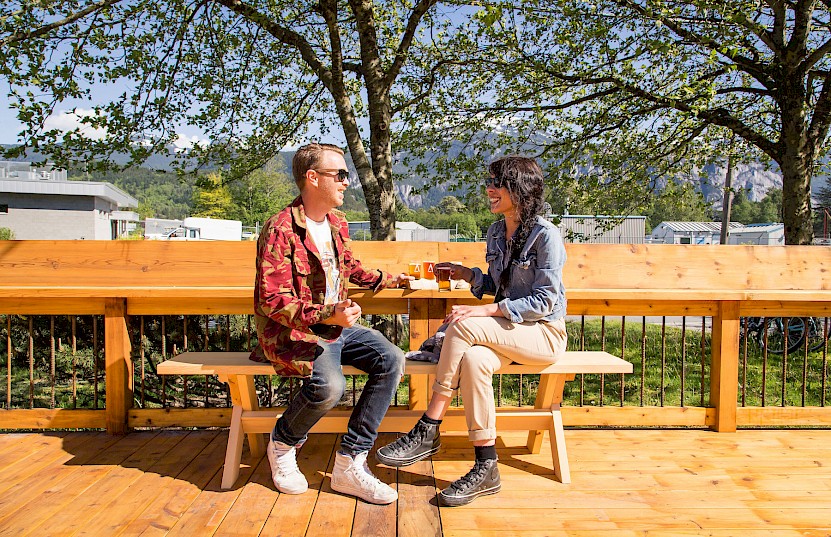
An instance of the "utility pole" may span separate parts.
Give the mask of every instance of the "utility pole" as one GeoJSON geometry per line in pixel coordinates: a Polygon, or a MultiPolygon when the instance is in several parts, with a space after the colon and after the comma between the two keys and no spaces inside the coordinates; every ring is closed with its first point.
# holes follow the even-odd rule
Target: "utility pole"
{"type": "Polygon", "coordinates": [[[721,228],[720,239],[720,244],[727,244],[728,240],[731,209],[733,194],[732,184],[733,174],[734,160],[732,152],[732,139],[731,137],[730,149],[728,156],[724,190],[721,228]]]}

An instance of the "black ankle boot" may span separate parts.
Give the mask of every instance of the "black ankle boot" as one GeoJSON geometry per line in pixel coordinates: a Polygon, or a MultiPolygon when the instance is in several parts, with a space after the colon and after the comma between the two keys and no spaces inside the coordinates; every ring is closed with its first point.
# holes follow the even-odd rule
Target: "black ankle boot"
{"type": "Polygon", "coordinates": [[[380,448],[376,452],[376,459],[380,462],[389,466],[400,467],[409,465],[429,457],[437,452],[440,447],[439,425],[435,424],[428,424],[420,419],[411,431],[389,444],[380,448]]]}
{"type": "Polygon", "coordinates": [[[459,506],[468,504],[480,496],[498,493],[501,489],[501,482],[496,459],[476,460],[474,467],[464,476],[455,481],[447,488],[440,492],[439,497],[444,506],[459,506]]]}

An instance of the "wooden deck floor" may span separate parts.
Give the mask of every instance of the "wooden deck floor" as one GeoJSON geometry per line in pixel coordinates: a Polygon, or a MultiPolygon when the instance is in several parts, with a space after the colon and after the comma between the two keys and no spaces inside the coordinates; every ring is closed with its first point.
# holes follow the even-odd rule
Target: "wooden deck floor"
{"type": "Polygon", "coordinates": [[[686,430],[566,430],[573,483],[566,486],[554,480],[547,441],[540,455],[528,455],[522,434],[507,434],[498,440],[503,491],[460,508],[437,508],[435,492],[469,469],[473,451],[463,436],[449,436],[433,461],[425,461],[398,471],[378,466],[377,475],[389,483],[396,480],[401,500],[391,506],[374,506],[330,491],[329,478],[337,435],[313,435],[299,455],[300,466],[310,481],[311,491],[299,496],[279,495],[271,483],[266,459],[257,460],[244,470],[234,490],[221,492],[219,485],[227,431],[183,431],[137,432],[118,438],[99,433],[0,434],[0,535],[307,535],[311,536],[538,535],[600,535],[611,537],[654,535],[762,536],[831,536],[831,430],[743,431],[733,434],[686,430]]]}

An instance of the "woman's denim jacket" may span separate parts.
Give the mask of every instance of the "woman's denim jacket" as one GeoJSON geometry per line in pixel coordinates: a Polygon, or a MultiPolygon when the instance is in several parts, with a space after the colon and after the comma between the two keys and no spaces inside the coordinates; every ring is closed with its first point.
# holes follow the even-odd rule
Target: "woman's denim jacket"
{"type": "Polygon", "coordinates": [[[474,275],[470,291],[480,300],[484,294],[497,295],[498,305],[506,319],[516,323],[531,321],[552,321],[564,317],[566,313],[565,289],[562,280],[562,271],[567,257],[558,227],[538,215],[536,223],[529,236],[518,260],[512,261],[513,267],[509,288],[500,290],[496,289],[506,260],[510,254],[507,250],[505,221],[500,219],[488,228],[486,260],[489,266],[487,275],[478,268],[472,269],[474,275]]]}

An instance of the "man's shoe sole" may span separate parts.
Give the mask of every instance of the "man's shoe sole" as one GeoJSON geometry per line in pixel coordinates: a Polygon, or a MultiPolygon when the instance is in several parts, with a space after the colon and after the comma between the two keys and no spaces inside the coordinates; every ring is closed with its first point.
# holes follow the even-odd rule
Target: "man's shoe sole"
{"type": "Polygon", "coordinates": [[[388,505],[398,500],[398,495],[393,499],[388,500],[382,499],[378,499],[370,497],[366,497],[361,494],[362,490],[346,486],[336,486],[335,482],[330,482],[330,485],[333,490],[340,493],[355,497],[372,504],[381,505],[388,505]]]}
{"type": "Polygon", "coordinates": [[[378,461],[388,466],[395,467],[402,467],[410,465],[430,457],[440,450],[440,445],[426,452],[422,453],[415,457],[408,459],[394,459],[388,458],[381,454],[380,451],[376,451],[375,456],[378,461]]]}
{"type": "Polygon", "coordinates": [[[470,503],[480,496],[491,495],[495,494],[501,491],[501,483],[494,487],[462,497],[450,496],[446,496],[440,492],[439,495],[442,505],[450,507],[454,507],[466,505],[470,503]]]}

